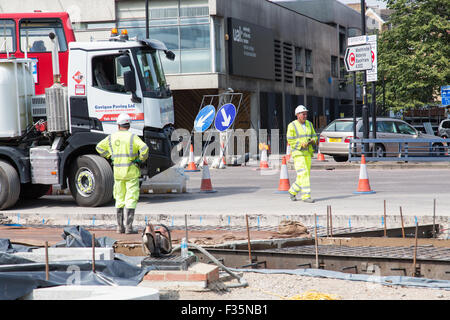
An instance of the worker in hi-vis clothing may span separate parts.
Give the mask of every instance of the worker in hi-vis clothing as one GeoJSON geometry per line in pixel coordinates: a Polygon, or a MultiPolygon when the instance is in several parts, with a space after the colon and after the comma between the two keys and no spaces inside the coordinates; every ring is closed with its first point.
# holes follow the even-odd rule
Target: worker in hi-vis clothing
{"type": "Polygon", "coordinates": [[[115,201],[118,227],[117,228],[117,233],[124,233],[128,234],[137,232],[132,227],[135,210],[140,194],[139,178],[141,173],[140,172],[139,164],[148,158],[148,146],[136,135],[128,131],[131,124],[131,119],[129,115],[125,113],[121,113],[117,119],[118,131],[110,135],[98,143],[96,147],[97,152],[102,156],[106,158],[111,158],[113,166],[114,176],[114,183],[113,194],[115,201]],[[124,209],[126,214],[126,224],[124,227],[124,209]]]}
{"type": "Polygon", "coordinates": [[[311,122],[307,120],[307,108],[302,105],[296,106],[295,113],[297,119],[289,123],[287,131],[287,141],[291,147],[291,153],[294,163],[295,170],[297,175],[296,180],[291,186],[289,190],[290,198],[292,201],[296,201],[296,195],[301,191],[301,200],[308,203],[315,203],[311,196],[310,177],[311,161],[313,154],[313,144],[317,144],[317,138],[316,133],[311,122]]]}

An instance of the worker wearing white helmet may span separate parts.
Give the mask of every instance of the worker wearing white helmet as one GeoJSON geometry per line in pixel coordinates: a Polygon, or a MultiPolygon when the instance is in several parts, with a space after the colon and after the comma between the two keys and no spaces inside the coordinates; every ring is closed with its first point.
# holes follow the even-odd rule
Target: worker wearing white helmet
{"type": "Polygon", "coordinates": [[[296,106],[295,113],[297,119],[289,123],[287,131],[287,141],[291,147],[292,152],[291,153],[297,175],[296,181],[291,186],[289,190],[290,198],[293,201],[297,201],[296,196],[300,191],[302,201],[309,203],[313,203],[314,201],[311,197],[310,177],[311,161],[313,154],[313,144],[317,144],[317,136],[315,131],[311,122],[307,120],[307,115],[308,111],[306,107],[302,105],[296,106]]]}
{"type": "Polygon", "coordinates": [[[106,158],[111,158],[114,168],[114,185],[113,194],[115,201],[116,212],[118,225],[117,230],[118,233],[136,233],[132,227],[135,210],[139,198],[140,190],[139,183],[140,171],[139,164],[148,158],[148,146],[136,135],[129,132],[131,124],[131,117],[126,113],[121,113],[117,118],[118,131],[110,135],[98,143],[96,147],[97,152],[102,156],[106,158]],[[126,215],[126,224],[124,227],[124,208],[126,215]]]}

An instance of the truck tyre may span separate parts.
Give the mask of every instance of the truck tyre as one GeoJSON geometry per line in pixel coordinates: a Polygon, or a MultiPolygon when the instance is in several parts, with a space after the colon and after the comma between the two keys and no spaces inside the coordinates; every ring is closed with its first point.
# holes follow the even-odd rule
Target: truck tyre
{"type": "Polygon", "coordinates": [[[19,198],[20,190],[20,182],[18,174],[14,167],[7,162],[0,159],[0,211],[14,206],[19,198]]]}
{"type": "Polygon", "coordinates": [[[101,206],[112,199],[113,187],[114,181],[112,169],[107,160],[97,155],[81,155],[72,164],[69,173],[69,188],[74,199],[79,206],[92,207],[101,206]]]}
{"type": "Polygon", "coordinates": [[[20,195],[20,199],[37,199],[47,194],[47,193],[50,189],[51,185],[41,184],[37,184],[27,183],[25,184],[21,184],[20,195]]]}

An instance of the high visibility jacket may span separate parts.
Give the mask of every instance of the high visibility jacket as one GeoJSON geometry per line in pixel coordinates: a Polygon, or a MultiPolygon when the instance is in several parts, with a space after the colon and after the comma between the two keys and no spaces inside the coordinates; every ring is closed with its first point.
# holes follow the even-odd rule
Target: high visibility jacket
{"type": "Polygon", "coordinates": [[[313,147],[310,143],[305,149],[300,146],[304,143],[307,143],[311,138],[317,144],[317,136],[312,124],[310,121],[306,120],[305,124],[306,126],[306,130],[304,130],[302,124],[297,120],[295,120],[289,123],[286,136],[288,142],[291,147],[292,156],[294,157],[298,155],[307,156],[312,156],[314,151],[313,147]]]}
{"type": "Polygon", "coordinates": [[[140,177],[140,171],[139,167],[136,163],[132,162],[137,159],[144,161],[148,158],[148,146],[136,135],[124,130],[120,130],[110,135],[98,143],[96,147],[97,152],[102,156],[106,158],[111,158],[114,168],[114,179],[119,180],[128,180],[140,177]]]}

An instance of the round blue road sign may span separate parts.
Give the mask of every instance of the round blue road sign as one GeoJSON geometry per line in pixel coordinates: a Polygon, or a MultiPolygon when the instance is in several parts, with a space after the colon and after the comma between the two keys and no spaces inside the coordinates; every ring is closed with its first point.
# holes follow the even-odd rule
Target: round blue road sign
{"type": "Polygon", "coordinates": [[[236,115],[236,107],[231,103],[230,103],[223,105],[218,111],[215,120],[215,126],[218,131],[224,131],[228,129],[233,123],[235,119],[236,115]]]}
{"type": "Polygon", "coordinates": [[[214,120],[215,114],[215,107],[212,105],[207,105],[200,110],[194,122],[194,129],[198,132],[203,132],[208,129],[214,120]]]}

